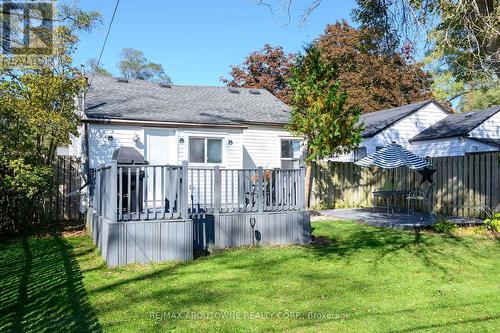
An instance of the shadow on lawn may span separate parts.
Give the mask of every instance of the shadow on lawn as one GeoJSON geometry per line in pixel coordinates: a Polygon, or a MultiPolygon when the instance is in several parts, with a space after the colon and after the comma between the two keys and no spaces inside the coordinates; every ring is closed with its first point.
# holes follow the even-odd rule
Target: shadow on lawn
{"type": "Polygon", "coordinates": [[[25,239],[0,244],[0,314],[0,331],[23,332],[101,332],[102,330],[95,313],[92,309],[82,282],[82,273],[73,255],[73,247],[58,234],[52,237],[25,239]]]}
{"type": "Polygon", "coordinates": [[[478,253],[465,238],[451,236],[437,236],[427,234],[419,230],[411,231],[403,231],[373,227],[347,229],[344,233],[339,233],[335,235],[322,236],[316,237],[313,235],[311,246],[309,247],[313,254],[321,258],[327,258],[333,256],[348,257],[357,253],[363,250],[375,250],[377,254],[372,264],[376,265],[387,256],[400,251],[408,252],[416,258],[420,259],[425,265],[439,270],[446,274],[448,273],[447,269],[441,264],[440,256],[462,263],[459,257],[450,257],[445,255],[440,249],[443,242],[452,243],[458,246],[465,247],[470,252],[481,257],[485,253],[478,253]]]}

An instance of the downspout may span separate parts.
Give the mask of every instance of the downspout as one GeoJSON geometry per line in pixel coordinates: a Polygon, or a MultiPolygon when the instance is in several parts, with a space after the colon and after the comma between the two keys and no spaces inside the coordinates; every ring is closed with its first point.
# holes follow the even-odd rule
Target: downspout
{"type": "MultiPolygon", "coordinates": [[[[83,169],[83,173],[85,176],[84,182],[87,186],[87,193],[86,198],[83,209],[85,212],[88,208],[90,203],[90,186],[89,186],[91,178],[91,174],[89,164],[89,147],[90,149],[89,142],[89,126],[87,122],[83,121],[84,130],[83,137],[82,154],[83,164],[82,162],[83,169]]],[[[86,89],[82,92],[81,111],[81,119],[85,120],[86,116],[85,115],[85,103],[86,93],[89,87],[88,83],[88,79],[89,78],[85,77],[86,81],[86,89]]]]}

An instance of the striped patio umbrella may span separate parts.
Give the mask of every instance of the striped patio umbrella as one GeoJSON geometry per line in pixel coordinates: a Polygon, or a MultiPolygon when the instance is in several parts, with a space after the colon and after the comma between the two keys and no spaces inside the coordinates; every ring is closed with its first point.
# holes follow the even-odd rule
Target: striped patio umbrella
{"type": "Polygon", "coordinates": [[[405,166],[411,169],[419,170],[430,166],[430,163],[424,159],[412,153],[396,143],[392,143],[376,152],[354,163],[363,167],[375,166],[387,169],[392,169],[405,166]]]}

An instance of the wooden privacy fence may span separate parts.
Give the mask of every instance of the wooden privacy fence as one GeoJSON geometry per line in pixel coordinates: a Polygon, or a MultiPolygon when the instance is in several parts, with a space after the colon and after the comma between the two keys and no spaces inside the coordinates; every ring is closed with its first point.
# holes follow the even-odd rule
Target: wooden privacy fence
{"type": "Polygon", "coordinates": [[[98,215],[112,222],[136,220],[183,219],[200,217],[207,214],[269,212],[300,210],[305,209],[305,170],[267,170],[262,168],[254,169],[222,169],[218,167],[210,169],[192,169],[187,167],[187,162],[183,162],[182,166],[154,165],[121,165],[113,161],[96,169],[91,188],[91,205],[98,215]]]}
{"type": "MultiPolygon", "coordinates": [[[[429,209],[420,203],[417,208],[421,210],[432,211],[437,214],[471,217],[483,217],[481,207],[487,206],[494,210],[500,211],[500,153],[481,153],[454,157],[441,157],[429,159],[436,171],[433,176],[434,185],[429,199],[430,205],[429,209]]],[[[312,170],[312,181],[311,206],[317,208],[362,207],[369,207],[380,204],[371,194],[377,189],[387,187],[409,191],[422,189],[422,177],[418,172],[404,167],[390,170],[386,170],[374,167],[362,168],[352,163],[336,162],[313,163],[312,170]]],[[[405,203],[402,197],[395,205],[403,208],[405,203]]]]}
{"type": "Polygon", "coordinates": [[[46,218],[55,221],[76,221],[81,219],[80,208],[80,187],[82,186],[81,167],[80,160],[70,156],[57,156],[53,162],[54,178],[56,186],[46,199],[44,205],[44,209],[46,218]]]}

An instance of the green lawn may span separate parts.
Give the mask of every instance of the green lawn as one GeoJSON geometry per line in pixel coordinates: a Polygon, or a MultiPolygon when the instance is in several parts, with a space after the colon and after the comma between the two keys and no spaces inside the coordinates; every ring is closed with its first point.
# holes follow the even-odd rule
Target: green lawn
{"type": "Polygon", "coordinates": [[[179,331],[294,331],[298,332],[365,331],[407,332],[422,331],[497,331],[500,326],[500,243],[495,239],[477,235],[452,237],[379,229],[349,222],[317,222],[312,224],[318,244],[307,247],[244,248],[229,250],[185,264],[167,264],[107,269],[87,236],[34,238],[0,244],[0,331],[64,332],[73,331],[109,331],[113,332],[164,331],[171,329],[179,331]]]}

